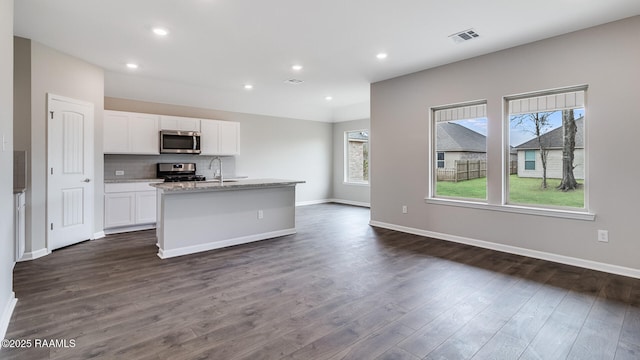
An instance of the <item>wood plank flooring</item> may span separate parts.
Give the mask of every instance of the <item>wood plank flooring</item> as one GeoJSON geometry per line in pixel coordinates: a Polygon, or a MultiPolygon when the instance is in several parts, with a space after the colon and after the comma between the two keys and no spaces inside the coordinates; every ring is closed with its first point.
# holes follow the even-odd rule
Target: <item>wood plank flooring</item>
{"type": "Polygon", "coordinates": [[[158,259],[154,230],[115,235],[65,248],[43,258],[17,264],[14,273],[17,303],[6,337],[12,340],[58,339],[76,342],[74,347],[0,349],[0,359],[363,359],[640,359],[640,280],[370,227],[368,209],[332,204],[297,207],[298,234],[239,246],[165,260],[158,259]]]}

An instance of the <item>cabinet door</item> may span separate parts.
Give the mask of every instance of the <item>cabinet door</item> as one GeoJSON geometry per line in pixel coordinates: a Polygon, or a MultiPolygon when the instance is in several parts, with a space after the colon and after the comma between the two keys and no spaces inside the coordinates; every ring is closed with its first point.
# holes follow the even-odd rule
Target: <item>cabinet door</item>
{"type": "Polygon", "coordinates": [[[200,131],[201,129],[200,119],[195,118],[191,118],[171,116],[166,116],[162,115],[160,121],[162,130],[172,130],[195,131],[200,131]]]}
{"type": "Polygon", "coordinates": [[[143,192],[137,192],[135,201],[136,209],[136,215],[135,220],[136,224],[156,223],[156,191],[145,191],[143,192]]]}
{"type": "Polygon", "coordinates": [[[219,155],[219,123],[222,121],[210,120],[201,120],[201,155],[219,155]]]}
{"type": "Polygon", "coordinates": [[[103,151],[105,153],[127,153],[129,150],[129,139],[128,114],[126,113],[110,111],[105,111],[104,116],[103,140],[104,144],[103,151]]]}
{"type": "Polygon", "coordinates": [[[104,227],[107,228],[130,225],[135,224],[135,193],[131,192],[126,192],[122,193],[105,194],[105,223],[104,227]]]}
{"type": "Polygon", "coordinates": [[[239,144],[239,136],[240,124],[236,122],[220,121],[219,124],[219,134],[218,138],[219,144],[219,153],[222,155],[236,155],[240,153],[239,144]]]}
{"type": "Polygon", "coordinates": [[[137,154],[159,154],[159,116],[146,114],[132,114],[129,118],[129,131],[130,153],[137,154]]]}
{"type": "Polygon", "coordinates": [[[240,134],[240,123],[236,122],[212,120],[201,120],[201,155],[238,155],[240,151],[239,132],[240,134]]]}

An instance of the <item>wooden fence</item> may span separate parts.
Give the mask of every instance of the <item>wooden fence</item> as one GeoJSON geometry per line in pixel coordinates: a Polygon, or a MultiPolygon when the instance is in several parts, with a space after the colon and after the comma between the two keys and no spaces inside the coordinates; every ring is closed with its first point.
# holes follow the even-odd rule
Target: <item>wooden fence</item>
{"type": "MultiPolygon", "coordinates": [[[[437,181],[451,181],[455,182],[469,180],[479,178],[486,177],[486,160],[456,160],[454,163],[455,168],[437,168],[437,181]]],[[[510,174],[517,174],[517,161],[510,161],[510,174]]]]}

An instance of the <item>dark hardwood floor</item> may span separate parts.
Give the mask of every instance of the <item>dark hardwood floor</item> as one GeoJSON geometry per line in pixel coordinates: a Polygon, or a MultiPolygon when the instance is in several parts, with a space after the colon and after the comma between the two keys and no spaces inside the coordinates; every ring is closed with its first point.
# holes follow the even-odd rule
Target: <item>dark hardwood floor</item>
{"type": "Polygon", "coordinates": [[[15,290],[18,300],[6,338],[23,340],[50,339],[66,340],[73,347],[13,349],[0,349],[0,359],[334,359],[640,359],[640,280],[370,227],[368,209],[331,204],[297,207],[298,234],[290,236],[166,260],[158,259],[154,230],[115,235],[62,249],[41,259],[17,264],[14,273],[15,290]]]}

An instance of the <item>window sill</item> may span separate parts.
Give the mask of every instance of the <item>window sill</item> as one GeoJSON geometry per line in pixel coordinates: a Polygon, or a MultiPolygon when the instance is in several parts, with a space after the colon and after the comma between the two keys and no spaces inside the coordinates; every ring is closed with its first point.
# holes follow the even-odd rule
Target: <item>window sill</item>
{"type": "Polygon", "coordinates": [[[343,184],[346,185],[363,186],[369,187],[369,183],[367,182],[348,182],[344,181],[343,184]]]}
{"type": "Polygon", "coordinates": [[[495,211],[514,213],[530,215],[551,217],[572,219],[576,220],[593,221],[596,215],[585,211],[576,211],[557,209],[547,209],[513,205],[495,205],[484,203],[462,200],[434,198],[425,198],[425,202],[429,204],[433,204],[450,206],[454,206],[495,211]]]}

